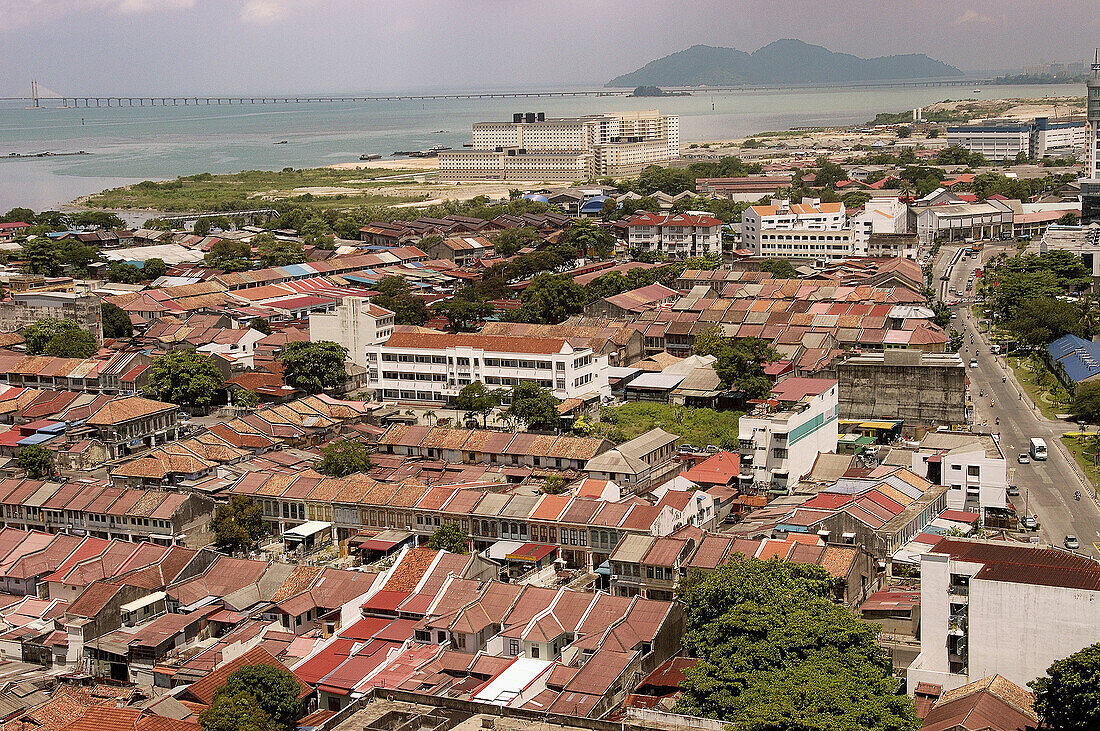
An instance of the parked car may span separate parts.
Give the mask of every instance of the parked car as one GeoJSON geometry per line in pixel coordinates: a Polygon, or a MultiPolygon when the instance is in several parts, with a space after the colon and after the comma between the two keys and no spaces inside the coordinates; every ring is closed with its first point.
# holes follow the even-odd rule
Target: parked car
{"type": "Polygon", "coordinates": [[[692,445],[687,443],[679,445],[678,450],[678,454],[693,454],[696,452],[696,448],[692,445]]]}
{"type": "Polygon", "coordinates": [[[973,368],[977,367],[978,363],[979,362],[975,359],[971,359],[969,362],[969,368],[973,368]]]}
{"type": "Polygon", "coordinates": [[[1018,453],[1017,460],[1018,464],[1030,464],[1031,460],[1029,455],[1026,453],[1018,453]]]}
{"type": "Polygon", "coordinates": [[[1038,530],[1040,524],[1037,516],[1031,515],[1022,517],[1021,524],[1024,529],[1031,531],[1038,530]]]}
{"type": "Polygon", "coordinates": [[[712,444],[708,444],[705,448],[705,452],[709,454],[713,454],[717,453],[721,451],[718,446],[712,444]]]}
{"type": "Polygon", "coordinates": [[[1006,490],[1006,494],[1011,497],[1015,497],[1020,495],[1020,491],[1018,486],[1013,484],[1009,484],[1006,490]]]}
{"type": "Polygon", "coordinates": [[[1071,550],[1075,550],[1081,548],[1078,539],[1073,535],[1066,535],[1064,541],[1064,547],[1071,550]]]}

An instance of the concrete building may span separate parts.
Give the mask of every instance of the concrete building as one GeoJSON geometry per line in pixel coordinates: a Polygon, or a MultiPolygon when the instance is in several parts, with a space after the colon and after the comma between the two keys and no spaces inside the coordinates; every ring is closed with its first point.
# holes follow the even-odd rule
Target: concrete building
{"type": "Polygon", "coordinates": [[[1020,686],[1045,674],[1050,664],[1100,640],[1100,564],[1075,553],[1008,542],[945,537],[921,557],[921,652],[907,670],[907,685],[911,694],[919,682],[932,683],[949,690],[997,673],[1020,686]]]}
{"type": "Polygon", "coordinates": [[[1071,154],[1086,147],[1088,139],[1086,123],[1083,119],[1052,119],[1041,117],[1029,122],[1010,120],[989,120],[974,124],[947,126],[947,145],[957,145],[992,160],[1012,160],[1021,154],[1031,159],[1040,159],[1044,157],[1071,154]]]}
{"type": "Polygon", "coordinates": [[[947,509],[977,512],[987,518],[1000,517],[996,512],[1006,510],[1007,462],[1000,447],[990,434],[952,431],[934,431],[925,435],[912,458],[912,471],[936,485],[948,485],[947,509]],[[987,515],[991,509],[995,515],[987,515]]]}
{"type": "MultiPolygon", "coordinates": [[[[383,343],[394,331],[394,313],[361,297],[345,297],[331,313],[311,313],[309,317],[309,332],[311,342],[328,341],[337,343],[348,349],[348,358],[356,364],[364,367],[377,366],[369,361],[367,352],[370,347],[383,343]]],[[[372,370],[372,378],[378,374],[372,370]]]]}
{"type": "Polygon", "coordinates": [[[32,290],[12,293],[8,299],[0,304],[0,331],[12,332],[44,318],[61,319],[72,319],[83,329],[91,331],[100,342],[103,338],[101,309],[102,301],[96,296],[68,292],[32,290]]]}
{"type": "Polygon", "coordinates": [[[897,236],[907,234],[908,218],[906,205],[895,197],[874,197],[866,203],[863,210],[850,218],[850,226],[853,232],[854,254],[858,256],[878,257],[883,256],[900,256],[910,258],[916,258],[917,241],[906,236],[897,236]]]}
{"type": "Polygon", "coordinates": [[[772,205],[749,206],[742,214],[742,247],[751,251],[757,256],[835,260],[847,258],[855,254],[856,234],[848,225],[844,203],[821,203],[815,200],[804,199],[800,204],[782,200],[772,205]]]}
{"type": "Polygon", "coordinates": [[[646,212],[634,216],[626,221],[627,235],[627,246],[632,249],[636,248],[647,251],[663,253],[675,258],[685,258],[722,253],[722,221],[706,213],[684,213],[663,215],[646,212]]]}
{"type": "Polygon", "coordinates": [[[1083,224],[1100,223],[1100,50],[1097,50],[1087,83],[1087,105],[1086,109],[1087,133],[1087,147],[1085,177],[1080,181],[1082,209],[1081,220],[1083,224]]]}
{"type": "Polygon", "coordinates": [[[464,386],[478,380],[490,388],[508,388],[524,381],[532,381],[549,390],[560,399],[611,395],[607,377],[607,357],[594,354],[590,348],[575,348],[562,338],[521,338],[469,334],[425,333],[399,333],[391,334],[385,343],[371,346],[367,354],[371,388],[380,400],[440,404],[450,402],[464,386]]]}
{"type": "Polygon", "coordinates": [[[916,205],[910,209],[910,218],[921,244],[929,244],[937,240],[952,242],[972,238],[977,240],[995,238],[1011,232],[1014,214],[1013,209],[1003,201],[995,199],[977,203],[951,203],[932,205],[916,205]]]}
{"type": "Polygon", "coordinates": [[[740,455],[743,480],[747,473],[755,485],[768,487],[770,491],[784,494],[810,470],[819,452],[835,452],[838,438],[838,391],[836,379],[787,378],[776,385],[763,405],[751,414],[747,414],[739,420],[740,455]]]}
{"type": "Polygon", "coordinates": [[[543,112],[515,113],[511,121],[481,122],[473,124],[471,149],[441,150],[439,157],[440,178],[444,180],[479,179],[532,180],[582,180],[601,175],[617,176],[635,174],[647,165],[667,162],[679,156],[679,118],[675,115],[661,115],[656,109],[564,118],[547,118],[543,112]]]}
{"type": "Polygon", "coordinates": [[[928,353],[914,349],[888,349],[883,351],[865,353],[850,358],[837,365],[839,385],[839,410],[841,419],[901,419],[910,426],[939,426],[965,423],[966,372],[962,359],[957,353],[928,353]]]}

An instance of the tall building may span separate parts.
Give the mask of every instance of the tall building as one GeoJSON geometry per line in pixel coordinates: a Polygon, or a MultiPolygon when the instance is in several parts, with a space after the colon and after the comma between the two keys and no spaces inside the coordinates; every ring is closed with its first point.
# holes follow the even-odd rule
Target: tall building
{"type": "Polygon", "coordinates": [[[471,148],[444,150],[439,153],[440,179],[581,180],[604,175],[614,176],[635,174],[647,165],[666,162],[679,156],[679,118],[675,115],[661,115],[657,109],[610,114],[563,118],[547,118],[543,112],[515,113],[511,121],[481,122],[473,124],[471,148]]]}
{"type": "Polygon", "coordinates": [[[1087,81],[1087,103],[1086,114],[1088,129],[1088,152],[1085,178],[1081,180],[1081,190],[1082,212],[1081,222],[1085,225],[1092,223],[1100,223],[1100,49],[1097,49],[1091,69],[1091,73],[1087,81]]]}

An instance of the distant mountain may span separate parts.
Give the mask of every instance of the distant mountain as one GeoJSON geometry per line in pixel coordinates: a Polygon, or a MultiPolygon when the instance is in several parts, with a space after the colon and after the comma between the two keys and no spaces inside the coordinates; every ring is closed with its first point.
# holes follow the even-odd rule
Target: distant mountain
{"type": "Polygon", "coordinates": [[[616,77],[607,83],[607,87],[727,85],[760,85],[794,83],[841,83],[867,81],[962,76],[961,70],[921,54],[907,54],[865,59],[849,54],[832,52],[825,48],[793,39],[774,41],[750,54],[733,48],[698,45],[651,62],[633,72],[616,77]]]}

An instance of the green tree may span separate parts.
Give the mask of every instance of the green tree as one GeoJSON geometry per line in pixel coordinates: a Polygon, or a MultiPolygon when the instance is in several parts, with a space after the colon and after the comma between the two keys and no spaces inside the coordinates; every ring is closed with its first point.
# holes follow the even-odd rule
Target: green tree
{"type": "Polygon", "coordinates": [[[1041,728],[1056,731],[1074,731],[1100,728],[1100,699],[1097,695],[1097,689],[1100,685],[1100,643],[1096,643],[1053,663],[1047,670],[1046,675],[1027,683],[1035,694],[1035,710],[1041,721],[1041,728]]]}
{"type": "Polygon", "coordinates": [[[831,602],[835,581],[818,565],[741,557],[708,572],[692,572],[681,583],[679,591],[685,614],[684,649],[700,662],[686,672],[676,711],[719,719],[746,731],[770,731],[781,729],[908,731],[920,727],[911,700],[897,694],[898,683],[892,676],[890,658],[874,643],[878,626],[861,621],[852,611],[831,602]]]}
{"type": "Polygon", "coordinates": [[[296,241],[280,240],[269,234],[261,234],[252,241],[252,245],[256,248],[262,266],[267,267],[285,266],[304,262],[306,258],[302,244],[296,241]]]}
{"type": "Polygon", "coordinates": [[[569,227],[559,238],[559,243],[573,247],[586,255],[604,259],[614,254],[615,246],[615,239],[613,235],[608,229],[598,226],[592,219],[582,218],[569,227]]]}
{"type": "Polygon", "coordinates": [[[459,297],[453,297],[436,303],[432,308],[435,313],[445,317],[453,330],[467,332],[475,330],[493,313],[493,307],[484,301],[467,299],[459,297]]]}
{"type": "Polygon", "coordinates": [[[522,226],[502,230],[494,234],[490,238],[494,246],[494,250],[498,256],[509,257],[517,253],[520,249],[531,246],[537,246],[543,239],[533,227],[522,226]]]}
{"type": "Polygon", "coordinates": [[[70,221],[71,226],[79,228],[120,229],[126,224],[118,215],[107,211],[91,210],[93,211],[83,211],[72,215],[70,221]]]}
{"type": "Polygon", "coordinates": [[[167,266],[163,259],[154,257],[144,261],[142,269],[143,276],[145,280],[150,281],[155,280],[165,275],[167,271],[167,266]]]}
{"type": "Polygon", "coordinates": [[[224,384],[224,376],[210,357],[187,349],[174,349],[152,361],[146,392],[158,400],[169,402],[187,408],[205,408],[211,406],[224,384]]]}
{"type": "Polygon", "coordinates": [[[1054,298],[1043,297],[1025,301],[1018,304],[1015,317],[1010,324],[1010,328],[1022,342],[1031,345],[1045,345],[1058,338],[1070,333],[1082,336],[1084,323],[1082,309],[1077,303],[1054,298]]]}
{"type": "Polygon", "coordinates": [[[133,325],[128,315],[118,306],[109,302],[103,302],[101,306],[101,315],[104,338],[130,338],[133,334],[133,325]]]}
{"type": "Polygon", "coordinates": [[[759,398],[767,394],[772,388],[772,380],[764,373],[764,366],[779,359],[781,355],[771,347],[766,340],[754,337],[742,338],[735,341],[730,338],[723,337],[719,326],[716,325],[697,334],[693,348],[693,352],[698,355],[713,355],[717,359],[714,365],[715,371],[724,385],[733,387],[742,392],[749,398],[759,398]]]}
{"type": "Polygon", "coordinates": [[[898,138],[902,139],[910,137],[912,133],[912,129],[908,126],[901,126],[897,128],[896,133],[898,138]]]}
{"type": "Polygon", "coordinates": [[[456,397],[455,405],[458,409],[470,414],[479,414],[482,418],[483,426],[487,425],[488,415],[501,404],[502,396],[500,390],[489,389],[480,381],[474,381],[461,389],[456,397]]]}
{"type": "Polygon", "coordinates": [[[209,267],[226,271],[242,271],[248,269],[251,265],[252,247],[247,243],[229,239],[220,239],[211,245],[204,257],[204,263],[209,267]]]}
{"type": "Polygon", "coordinates": [[[1100,422],[1100,382],[1087,382],[1077,386],[1074,397],[1072,409],[1073,413],[1091,423],[1100,422]]]}
{"type": "Polygon", "coordinates": [[[215,697],[224,696],[234,697],[242,693],[252,696],[261,710],[269,717],[279,731],[290,731],[294,729],[303,709],[300,694],[302,687],[301,683],[292,673],[282,666],[260,665],[242,666],[229,675],[224,686],[216,690],[215,697]]]}
{"type": "Polygon", "coordinates": [[[229,502],[218,506],[211,526],[215,537],[215,542],[218,548],[229,553],[247,552],[266,532],[259,504],[247,495],[235,494],[230,496],[229,502]]]}
{"type": "Polygon", "coordinates": [[[239,389],[234,393],[232,398],[233,404],[239,407],[250,408],[256,407],[260,402],[260,396],[256,391],[247,389],[239,389]]]}
{"type": "Polygon", "coordinates": [[[212,223],[210,218],[206,217],[200,217],[195,222],[193,226],[193,231],[194,235],[204,237],[208,235],[210,231],[212,223]]]}
{"type": "Polygon", "coordinates": [[[133,284],[139,283],[145,278],[142,269],[132,264],[120,262],[112,262],[108,265],[106,274],[108,281],[116,283],[133,284]]]}
{"type": "Polygon", "coordinates": [[[521,294],[522,308],[513,313],[520,321],[545,324],[559,324],[571,315],[583,312],[587,299],[585,290],[568,275],[541,274],[533,278],[530,284],[521,294]]]}
{"type": "Polygon", "coordinates": [[[90,332],[81,329],[65,330],[56,334],[47,342],[44,354],[53,357],[78,358],[89,358],[98,352],[98,343],[95,336],[90,332]]]}
{"type": "Polygon", "coordinates": [[[544,494],[557,495],[566,492],[567,488],[567,481],[562,475],[550,475],[545,481],[541,489],[544,494]]]}
{"type": "Polygon", "coordinates": [[[54,472],[52,452],[46,447],[39,445],[28,445],[20,449],[16,456],[15,463],[17,467],[24,470],[28,478],[35,480],[52,475],[54,472]]]}
{"type": "Polygon", "coordinates": [[[23,330],[26,352],[31,355],[51,355],[55,357],[89,357],[95,353],[98,347],[95,337],[89,332],[83,330],[74,320],[67,318],[60,320],[49,318],[42,318],[23,330]]]}
{"type": "Polygon", "coordinates": [[[315,394],[340,387],[347,381],[348,375],[345,366],[348,350],[344,347],[331,341],[321,341],[313,342],[300,341],[288,343],[280,356],[284,369],[284,381],[292,387],[310,394],[315,394]]]}
{"type": "Polygon", "coordinates": [[[374,289],[380,293],[372,298],[372,302],[393,312],[395,324],[412,325],[423,325],[431,316],[431,312],[423,301],[412,294],[409,284],[403,277],[393,275],[383,277],[375,284],[374,289]]]}
{"type": "Polygon", "coordinates": [[[338,439],[330,442],[321,449],[322,459],[313,467],[317,472],[332,477],[345,477],[352,474],[365,472],[371,468],[370,452],[366,445],[355,439],[338,439]]]}
{"type": "Polygon", "coordinates": [[[458,523],[448,522],[443,524],[433,532],[428,541],[428,547],[434,550],[444,550],[452,553],[463,554],[469,553],[469,533],[460,527],[458,523]]]}
{"type": "Polygon", "coordinates": [[[508,418],[525,424],[529,430],[552,430],[558,426],[560,419],[557,409],[560,402],[549,389],[543,388],[533,381],[522,381],[511,389],[511,403],[504,413],[508,418]]]}
{"type": "Polygon", "coordinates": [[[261,317],[254,317],[248,322],[248,327],[266,335],[272,334],[273,330],[268,320],[261,317]]]}
{"type": "Polygon", "coordinates": [[[270,718],[259,706],[254,696],[243,692],[234,695],[220,694],[212,701],[211,705],[202,711],[198,719],[203,731],[278,731],[270,718]]]}
{"type": "Polygon", "coordinates": [[[57,247],[52,240],[45,237],[35,237],[23,242],[19,256],[23,261],[23,272],[30,274],[49,276],[56,276],[60,274],[62,264],[57,255],[57,247]]]}
{"type": "Polygon", "coordinates": [[[794,266],[788,260],[775,258],[768,258],[760,262],[759,269],[764,272],[770,272],[774,277],[779,278],[790,279],[797,278],[798,274],[794,266]]]}
{"type": "Polygon", "coordinates": [[[1079,224],[1079,216],[1073,212],[1067,212],[1055,222],[1060,225],[1075,226],[1079,224]]]}

